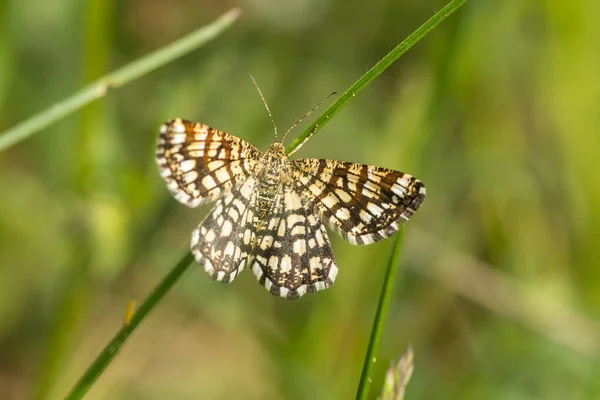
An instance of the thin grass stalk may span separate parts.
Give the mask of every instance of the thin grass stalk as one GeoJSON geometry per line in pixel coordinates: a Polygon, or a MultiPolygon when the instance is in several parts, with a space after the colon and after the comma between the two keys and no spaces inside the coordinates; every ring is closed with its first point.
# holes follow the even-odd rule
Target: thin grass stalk
{"type": "Polygon", "coordinates": [[[240,10],[236,8],[224,14],[212,23],[193,32],[156,51],[145,56],[93,82],[71,96],[56,103],[45,110],[31,117],[0,134],[0,152],[14,145],[78,110],[95,100],[105,96],[109,89],[117,88],[143,76],[156,69],[185,55],[215,38],[227,29],[240,16],[240,10]]]}
{"type": "Polygon", "coordinates": [[[116,356],[126,341],[144,319],[156,305],[174,285],[187,269],[194,259],[192,253],[188,252],[182,258],[144,301],[134,313],[130,307],[127,308],[125,316],[125,323],[119,331],[113,338],[90,366],[66,397],[67,400],[74,400],[82,398],[116,356]]]}
{"type": "Polygon", "coordinates": [[[319,130],[353,98],[370,83],[388,68],[394,62],[440,23],[465,3],[466,0],[452,0],[444,7],[393,49],[343,93],[336,101],[327,108],[323,114],[289,145],[286,152],[291,155],[298,150],[300,146],[319,130]]]}
{"type": "Polygon", "coordinates": [[[398,265],[400,257],[404,231],[403,227],[397,233],[387,267],[382,287],[370,337],[365,358],[357,392],[356,399],[362,400],[367,398],[371,381],[370,377],[383,330],[383,323],[388,310],[398,265]]]}
{"type": "MultiPolygon", "coordinates": [[[[368,396],[371,379],[371,372],[379,346],[384,321],[388,310],[398,261],[400,254],[403,235],[403,230],[399,230],[395,240],[393,250],[389,260],[369,341],[364,361],[356,396],[356,400],[365,400],[368,396]]],[[[466,2],[466,0],[452,0],[443,8],[422,25],[388,54],[368,72],[356,82],[340,97],[339,102],[345,98],[354,96],[358,91],[362,89],[400,56],[420,40],[423,36],[429,32],[466,2]]],[[[301,143],[312,136],[311,130],[328,122],[328,118],[320,118],[304,132],[304,134],[296,140],[301,143]]],[[[336,101],[326,112],[331,111],[335,114],[339,109],[336,101]]]]}

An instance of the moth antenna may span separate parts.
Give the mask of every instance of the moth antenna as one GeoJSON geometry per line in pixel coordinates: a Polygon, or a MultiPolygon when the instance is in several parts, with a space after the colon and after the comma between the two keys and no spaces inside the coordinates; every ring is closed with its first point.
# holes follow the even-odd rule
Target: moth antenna
{"type": "Polygon", "coordinates": [[[292,130],[300,123],[315,111],[325,102],[332,96],[338,93],[336,92],[332,92],[324,99],[311,110],[302,117],[291,126],[285,133],[281,141],[282,144],[290,131],[292,130]]]}
{"type": "Polygon", "coordinates": [[[259,94],[268,113],[271,122],[274,128],[275,143],[276,142],[277,142],[278,135],[277,128],[268,105],[254,77],[250,74],[248,74],[252,80],[259,94]]]}

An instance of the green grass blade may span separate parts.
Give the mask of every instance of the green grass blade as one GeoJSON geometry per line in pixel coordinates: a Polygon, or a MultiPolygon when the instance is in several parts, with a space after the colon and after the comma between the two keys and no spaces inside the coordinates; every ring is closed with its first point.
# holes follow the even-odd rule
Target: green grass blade
{"type": "Polygon", "coordinates": [[[116,88],[132,81],[188,53],[215,38],[230,26],[240,15],[240,9],[232,9],[210,24],[199,29],[154,52],[143,57],[101,78],[85,87],[78,92],[20,123],[0,134],[0,152],[38,132],[95,100],[104,96],[109,89],[116,88]]]}
{"type": "Polygon", "coordinates": [[[356,399],[366,399],[369,391],[370,381],[370,375],[374,361],[374,358],[378,349],[383,327],[383,322],[388,310],[392,292],[394,280],[401,252],[401,248],[404,231],[402,227],[398,232],[395,239],[392,253],[389,259],[376,313],[366,354],[357,393],[356,399]]]}
{"type": "Polygon", "coordinates": [[[286,152],[290,155],[296,151],[320,129],[354,97],[371,82],[382,73],[394,62],[441,22],[450,15],[457,9],[464,4],[466,0],[453,0],[433,16],[393,49],[374,66],[362,76],[349,88],[313,123],[298,137],[287,147],[286,152]]]}
{"type": "MultiPolygon", "coordinates": [[[[337,113],[339,109],[376,77],[384,71],[392,63],[446,18],[464,4],[466,0],[453,0],[422,25],[388,54],[361,78],[357,81],[312,125],[295,141],[290,145],[291,153],[312,135],[316,129],[326,123],[332,115],[337,113]]],[[[378,350],[383,324],[389,305],[397,265],[400,254],[403,234],[402,228],[396,237],[392,253],[389,260],[369,341],[356,396],[356,400],[363,400],[367,398],[369,391],[371,372],[375,356],[378,350]]]]}
{"type": "Polygon", "coordinates": [[[115,357],[128,338],[150,312],[173,286],[187,269],[194,259],[192,253],[188,252],[159,284],[134,313],[128,323],[121,328],[80,379],[66,398],[69,400],[81,399],[115,357]]]}

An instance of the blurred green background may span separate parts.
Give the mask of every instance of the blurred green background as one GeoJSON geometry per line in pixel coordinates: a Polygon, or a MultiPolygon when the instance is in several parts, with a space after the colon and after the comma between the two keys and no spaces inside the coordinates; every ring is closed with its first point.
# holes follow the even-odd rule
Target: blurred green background
{"type": "MultiPolygon", "coordinates": [[[[427,185],[428,199],[407,227],[403,255],[373,379],[371,398],[379,392],[387,365],[413,343],[416,367],[406,399],[600,399],[600,175],[600,3],[595,0],[551,1],[470,1],[429,34],[349,104],[297,154],[381,165],[414,174],[427,185]]],[[[240,21],[210,44],[124,87],[0,154],[0,399],[61,399],[121,325],[128,302],[143,299],[187,250],[191,232],[210,208],[188,209],[171,198],[153,162],[159,124],[176,116],[204,122],[265,148],[273,139],[269,119],[247,73],[255,75],[282,131],[332,91],[342,92],[400,41],[443,6],[445,1],[256,0],[219,2],[204,0],[0,0],[0,131],[12,126],[97,78],[209,22],[234,5],[244,9],[240,21]]],[[[195,265],[142,325],[89,393],[88,399],[350,399],[355,393],[392,240],[357,248],[331,234],[340,272],[334,287],[292,302],[270,296],[248,270],[228,286],[212,281],[195,265]]]]}

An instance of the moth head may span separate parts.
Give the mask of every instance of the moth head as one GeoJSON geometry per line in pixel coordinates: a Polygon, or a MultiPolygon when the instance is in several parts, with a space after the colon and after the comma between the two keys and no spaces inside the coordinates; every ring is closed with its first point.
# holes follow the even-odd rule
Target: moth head
{"type": "Polygon", "coordinates": [[[268,152],[271,153],[279,158],[287,158],[285,155],[285,149],[282,143],[280,142],[275,142],[269,147],[268,152]]]}

